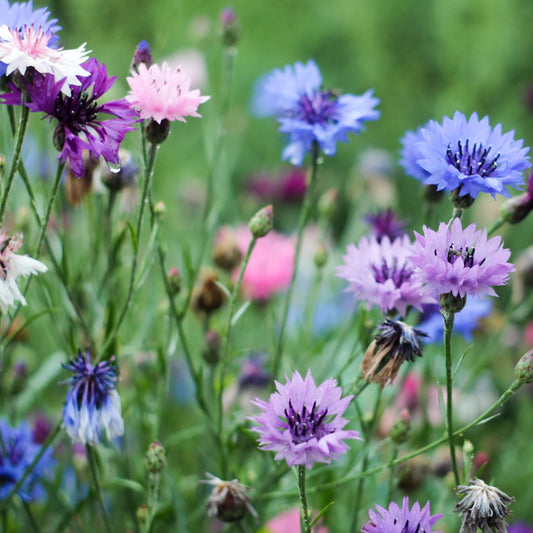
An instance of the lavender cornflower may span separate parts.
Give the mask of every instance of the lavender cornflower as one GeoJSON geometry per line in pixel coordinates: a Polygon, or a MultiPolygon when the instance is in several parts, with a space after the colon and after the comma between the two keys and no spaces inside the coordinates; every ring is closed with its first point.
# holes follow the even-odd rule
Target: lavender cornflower
{"type": "MultiPolygon", "coordinates": [[[[0,500],[4,500],[24,474],[26,470],[32,463],[37,455],[41,450],[41,445],[33,441],[32,431],[27,423],[23,423],[17,427],[12,427],[4,420],[0,420],[0,500]]],[[[40,500],[44,495],[44,490],[39,481],[44,478],[49,478],[56,461],[52,457],[52,448],[47,448],[44,453],[20,487],[17,493],[20,498],[25,502],[40,500]]]]}
{"type": "MultiPolygon", "coordinates": [[[[98,101],[113,85],[116,77],[108,78],[106,66],[91,58],[82,65],[89,72],[88,76],[79,78],[81,85],[71,87],[72,91],[70,96],[65,95],[61,89],[63,81],[56,82],[52,76],[34,76],[33,82],[24,84],[30,100],[27,104],[31,111],[45,113],[51,121],[55,118],[58,122],[54,132],[54,144],[60,152],[59,157],[64,164],[68,159],[72,172],[79,178],[86,174],[83,162],[83,151],[88,150],[90,154],[97,158],[101,156],[110,164],[119,164],[119,147],[126,133],[134,129],[133,124],[138,117],[127,101],[123,99],[102,103],[98,101]],[[104,118],[105,114],[113,118],[104,118]]],[[[3,94],[5,104],[21,104],[21,91],[11,84],[11,93],[3,94]]]]}
{"type": "Polygon", "coordinates": [[[341,399],[342,390],[334,379],[328,379],[317,387],[309,370],[304,380],[296,370],[291,380],[287,377],[284,385],[276,381],[277,392],[272,394],[268,403],[258,398],[252,402],[263,411],[259,416],[249,418],[259,424],[251,429],[260,435],[259,443],[262,450],[276,451],[275,460],[285,459],[290,467],[297,465],[305,465],[309,471],[315,462],[329,463],[347,451],[348,447],[342,439],[360,439],[357,431],[343,430],[348,421],[342,417],[353,396],[348,396],[341,399]]]}
{"type": "Polygon", "coordinates": [[[500,123],[494,129],[490,127],[488,116],[480,120],[476,112],[467,120],[463,114],[457,111],[452,119],[445,116],[441,125],[433,121],[419,132],[419,136],[422,140],[415,145],[420,157],[416,162],[429,175],[423,183],[436,185],[438,190],[453,191],[458,200],[465,196],[466,206],[482,192],[490,193],[494,198],[496,194],[510,196],[506,186],[518,188],[523,182],[522,171],[531,166],[528,154],[530,148],[523,148],[523,140],[514,141],[514,131],[503,134],[500,123]]]}
{"type": "Polygon", "coordinates": [[[380,102],[373,95],[373,91],[369,90],[359,97],[352,94],[338,95],[335,91],[322,89],[322,76],[314,60],[309,60],[306,64],[298,63],[285,66],[283,70],[276,69],[262,78],[256,86],[252,107],[257,116],[277,116],[280,126],[280,131],[288,134],[288,143],[281,157],[295,165],[301,165],[306,153],[310,151],[315,142],[325,154],[331,156],[336,153],[336,145],[338,141],[347,142],[347,132],[359,133],[364,129],[363,121],[379,119],[380,112],[373,108],[380,102]]]}
{"type": "Polygon", "coordinates": [[[395,310],[404,317],[409,306],[421,309],[423,304],[431,303],[435,301],[430,295],[421,292],[422,283],[413,277],[415,267],[408,259],[413,250],[413,246],[406,235],[391,242],[386,235],[380,242],[374,237],[369,238],[363,237],[357,246],[350,244],[347,249],[347,253],[343,258],[345,264],[337,267],[337,276],[345,279],[351,283],[346,290],[354,292],[356,300],[365,300],[371,305],[379,306],[383,313],[395,310]]]}
{"type": "Polygon", "coordinates": [[[380,243],[384,237],[388,237],[391,242],[405,234],[405,223],[399,219],[393,209],[390,208],[385,210],[381,210],[375,213],[367,214],[364,219],[370,227],[371,233],[376,239],[380,243]]]}
{"type": "Polygon", "coordinates": [[[84,356],[79,350],[77,358],[69,361],[64,367],[75,374],[64,383],[71,384],[63,410],[63,424],[72,440],[78,443],[96,445],[100,440],[101,434],[104,429],[108,439],[113,439],[124,434],[124,425],[121,413],[121,400],[115,388],[117,380],[117,371],[112,359],[107,361],[100,361],[96,365],[92,365],[89,351],[84,356]]]}
{"type": "Polygon", "coordinates": [[[460,218],[455,218],[450,228],[444,223],[440,223],[438,230],[434,231],[424,226],[422,235],[415,232],[416,241],[413,253],[408,258],[416,267],[413,278],[424,284],[424,291],[429,294],[442,295],[450,293],[454,297],[464,298],[467,294],[480,297],[486,295],[497,296],[492,286],[505,284],[514,267],[508,260],[511,252],[502,246],[500,235],[488,240],[486,229],[477,230],[474,223],[463,229],[460,218]]]}
{"type": "Polygon", "coordinates": [[[362,533],[440,533],[442,532],[433,532],[433,525],[444,515],[431,515],[429,500],[421,510],[419,502],[415,502],[410,510],[409,507],[409,498],[404,496],[401,509],[395,502],[391,502],[388,509],[375,505],[378,512],[374,512],[371,508],[369,511],[370,520],[362,528],[362,533]]]}

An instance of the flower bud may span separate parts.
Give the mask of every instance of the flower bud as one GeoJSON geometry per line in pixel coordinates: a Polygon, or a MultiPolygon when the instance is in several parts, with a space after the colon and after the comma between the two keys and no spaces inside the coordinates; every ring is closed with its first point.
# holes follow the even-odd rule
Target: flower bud
{"type": "Polygon", "coordinates": [[[220,34],[223,46],[228,47],[233,47],[238,43],[240,36],[240,23],[232,7],[227,7],[222,10],[219,18],[220,34]]]}
{"type": "Polygon", "coordinates": [[[273,205],[268,205],[257,212],[251,219],[249,223],[249,228],[252,233],[253,237],[256,239],[266,236],[272,229],[273,225],[273,205]]]}
{"type": "Polygon", "coordinates": [[[443,310],[449,313],[458,313],[463,309],[466,304],[466,294],[464,297],[458,296],[460,295],[455,296],[451,293],[441,294],[439,298],[439,303],[443,310]]]}
{"type": "Polygon", "coordinates": [[[317,207],[319,215],[324,218],[329,220],[334,216],[338,208],[339,204],[339,193],[338,189],[332,188],[324,192],[320,198],[317,207]]]}
{"type": "Polygon", "coordinates": [[[167,274],[167,281],[170,292],[172,296],[176,296],[180,292],[182,285],[182,278],[181,274],[179,270],[176,266],[172,266],[169,270],[167,274]]]}
{"type": "Polygon", "coordinates": [[[217,331],[213,330],[208,330],[204,337],[204,349],[202,353],[203,359],[209,364],[214,366],[219,362],[221,354],[221,340],[219,335],[217,331]]]}
{"type": "Polygon", "coordinates": [[[518,381],[523,384],[533,383],[533,350],[529,350],[528,352],[524,354],[518,362],[515,367],[515,374],[518,381]]]}
{"type": "Polygon", "coordinates": [[[500,213],[503,220],[510,224],[517,224],[524,220],[533,208],[533,200],[527,193],[523,193],[504,202],[500,209],[500,213]]]}
{"type": "Polygon", "coordinates": [[[142,504],[136,511],[136,517],[138,522],[141,527],[141,529],[143,529],[149,518],[149,510],[147,506],[148,505],[142,504]]]}
{"type": "Polygon", "coordinates": [[[459,195],[461,190],[461,186],[456,189],[450,192],[450,199],[453,206],[459,209],[464,209],[468,208],[472,206],[475,200],[476,199],[468,194],[461,196],[459,195]]]}
{"type": "Polygon", "coordinates": [[[193,310],[198,313],[211,313],[219,309],[226,301],[227,297],[225,292],[218,284],[218,275],[216,271],[208,269],[202,273],[200,285],[195,288],[192,296],[191,303],[193,310]]]}
{"type": "Polygon", "coordinates": [[[149,446],[144,458],[145,466],[149,473],[153,474],[157,474],[161,472],[166,466],[166,453],[164,448],[160,442],[156,440],[152,442],[149,446]]]}
{"type": "Polygon", "coordinates": [[[161,144],[165,141],[168,136],[170,132],[170,122],[168,119],[164,119],[159,123],[153,119],[149,119],[145,129],[145,136],[147,141],[153,144],[161,144]]]}
{"type": "Polygon", "coordinates": [[[102,169],[101,180],[104,185],[111,191],[119,191],[126,187],[131,186],[134,182],[139,172],[139,168],[131,152],[121,149],[119,152],[119,164],[115,166],[106,164],[103,164],[99,167],[102,169]]]}
{"type": "Polygon", "coordinates": [[[160,201],[154,205],[154,215],[159,218],[163,217],[166,213],[166,206],[164,202],[160,201]]]}
{"type": "Polygon", "coordinates": [[[317,268],[321,269],[322,268],[326,265],[328,258],[328,253],[327,248],[322,243],[317,249],[314,256],[314,262],[317,268]]]}
{"type": "Polygon", "coordinates": [[[405,442],[408,438],[411,427],[411,417],[409,412],[407,409],[403,409],[400,413],[398,418],[396,419],[391,428],[389,435],[393,441],[397,444],[401,444],[405,442]]]}
{"type": "Polygon", "coordinates": [[[143,40],[137,45],[133,58],[131,69],[137,72],[140,65],[143,64],[148,68],[152,65],[152,60],[151,51],[147,41],[143,40]]]}

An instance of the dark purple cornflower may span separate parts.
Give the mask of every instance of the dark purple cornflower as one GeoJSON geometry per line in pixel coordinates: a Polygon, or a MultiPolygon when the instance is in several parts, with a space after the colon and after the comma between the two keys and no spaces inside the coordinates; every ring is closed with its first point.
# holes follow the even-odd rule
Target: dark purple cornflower
{"type": "Polygon", "coordinates": [[[73,442],[95,445],[100,441],[101,434],[104,429],[108,439],[113,439],[124,434],[124,425],[121,413],[121,403],[120,398],[115,388],[117,381],[117,370],[113,363],[113,359],[92,364],[89,351],[84,355],[79,351],[77,357],[62,366],[75,374],[65,382],[70,385],[63,411],[63,425],[73,442]]]}
{"type": "Polygon", "coordinates": [[[348,450],[348,446],[342,441],[349,438],[359,439],[359,432],[342,429],[349,422],[342,417],[353,396],[341,398],[342,392],[335,379],[328,379],[317,387],[309,370],[304,380],[296,370],[291,380],[287,377],[284,385],[276,381],[277,392],[272,394],[268,403],[258,398],[252,402],[263,411],[259,416],[249,418],[259,424],[251,429],[260,435],[259,443],[262,450],[276,451],[275,460],[285,459],[290,467],[297,465],[305,465],[309,470],[317,462],[329,463],[348,450]]]}
{"type": "Polygon", "coordinates": [[[421,510],[419,502],[415,502],[411,509],[409,509],[409,498],[404,496],[401,509],[395,502],[391,502],[388,510],[376,504],[377,513],[371,509],[369,511],[370,520],[362,527],[362,533],[442,533],[439,531],[433,532],[433,526],[443,515],[431,515],[429,500],[421,510]]]}
{"type": "MultiPolygon", "coordinates": [[[[112,86],[116,77],[108,78],[106,67],[92,57],[81,66],[90,74],[85,77],[79,77],[81,84],[77,86],[71,86],[71,95],[68,96],[61,91],[63,80],[56,82],[53,76],[45,76],[35,75],[32,83],[24,84],[29,98],[27,105],[31,111],[44,113],[50,120],[57,119],[57,125],[54,132],[54,144],[60,152],[59,157],[64,164],[68,159],[72,172],[78,177],[82,177],[86,171],[83,162],[83,151],[88,150],[90,154],[97,158],[101,155],[107,163],[117,165],[119,161],[119,147],[126,133],[134,129],[133,125],[138,116],[125,99],[121,99],[103,103],[98,101],[112,86]]],[[[5,104],[21,103],[21,92],[11,83],[11,92],[3,96],[5,104]]]]}
{"type": "Polygon", "coordinates": [[[373,214],[368,214],[363,218],[370,226],[371,235],[380,243],[384,237],[388,237],[391,242],[400,237],[406,234],[405,229],[405,222],[401,221],[390,207],[389,209],[379,211],[373,214]]]}
{"type": "Polygon", "coordinates": [[[315,142],[326,155],[333,156],[336,152],[337,141],[348,142],[348,132],[359,133],[364,129],[363,121],[379,119],[380,112],[373,108],[380,102],[370,90],[360,96],[350,94],[340,95],[334,91],[322,88],[322,76],[314,60],[309,60],[306,64],[298,63],[285,66],[283,70],[276,69],[261,79],[256,86],[252,106],[254,112],[259,116],[277,116],[280,125],[280,131],[288,135],[288,143],[281,156],[295,165],[301,165],[306,153],[310,152],[315,142]]]}
{"type": "Polygon", "coordinates": [[[511,196],[505,187],[519,188],[523,182],[522,172],[531,166],[528,154],[530,148],[523,148],[523,140],[514,141],[514,130],[503,134],[501,124],[491,129],[488,117],[479,120],[477,113],[473,113],[468,120],[461,112],[456,112],[453,118],[444,117],[442,125],[432,121],[417,134],[421,141],[415,144],[417,154],[416,163],[428,174],[423,183],[436,185],[438,190],[454,191],[458,199],[468,196],[465,200],[474,200],[480,192],[490,193],[494,198],[496,194],[511,196]]]}

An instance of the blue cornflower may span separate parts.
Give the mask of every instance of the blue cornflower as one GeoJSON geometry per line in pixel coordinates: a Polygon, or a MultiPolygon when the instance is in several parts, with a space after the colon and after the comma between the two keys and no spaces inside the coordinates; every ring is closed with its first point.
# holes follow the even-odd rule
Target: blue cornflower
{"type": "Polygon", "coordinates": [[[523,140],[514,141],[514,130],[503,134],[501,124],[491,129],[488,117],[479,120],[477,113],[473,113],[468,120],[462,113],[456,112],[452,120],[445,116],[442,125],[432,121],[419,132],[421,140],[415,145],[420,157],[416,162],[428,174],[423,183],[436,185],[438,190],[454,191],[458,197],[468,196],[474,200],[480,192],[490,193],[494,198],[496,194],[510,196],[506,186],[518,188],[523,184],[522,172],[531,166],[528,155],[529,147],[523,148],[523,140]]]}
{"type": "MultiPolygon", "coordinates": [[[[57,25],[58,19],[48,19],[50,14],[47,8],[33,9],[32,1],[20,3],[9,4],[7,0],[0,0],[0,20],[2,25],[5,25],[12,29],[23,30],[24,26],[34,26],[36,29],[41,28],[44,33],[49,36],[48,46],[52,46],[57,42],[58,38],[56,34],[62,27],[57,25]]],[[[6,74],[6,65],[0,61],[0,77],[6,74]]]]}
{"type": "Polygon", "coordinates": [[[399,162],[406,174],[423,182],[431,175],[420,166],[419,162],[422,157],[417,144],[424,140],[421,133],[424,128],[439,126],[436,122],[430,122],[419,128],[415,132],[411,131],[407,131],[400,141],[403,144],[400,153],[401,158],[399,162]]]}
{"type": "Polygon", "coordinates": [[[96,445],[99,441],[103,429],[105,431],[109,440],[124,434],[124,425],[121,413],[121,400],[115,388],[117,380],[117,371],[112,359],[107,361],[100,361],[93,367],[89,351],[84,356],[79,350],[77,358],[69,361],[64,367],[75,374],[65,382],[71,385],[69,389],[63,411],[63,423],[66,430],[73,442],[96,445]]]}
{"type": "MultiPolygon", "coordinates": [[[[32,432],[28,424],[23,423],[17,427],[12,428],[5,420],[0,420],[0,501],[5,499],[41,450],[41,444],[34,442],[32,432]]],[[[44,453],[20,487],[17,494],[23,501],[28,502],[38,500],[44,496],[44,490],[39,482],[40,478],[49,477],[55,462],[52,456],[52,448],[47,448],[44,453]]]]}
{"type": "Polygon", "coordinates": [[[374,109],[380,100],[372,96],[374,91],[370,90],[360,96],[350,94],[340,95],[334,91],[322,89],[322,76],[314,60],[309,60],[307,64],[297,63],[285,66],[283,70],[276,69],[261,79],[256,86],[252,107],[257,116],[276,115],[280,124],[280,131],[288,134],[288,144],[283,151],[282,158],[288,160],[295,165],[301,165],[305,154],[312,150],[312,146],[315,141],[326,155],[335,155],[337,141],[347,142],[347,132],[358,133],[364,129],[362,122],[379,118],[380,112],[374,109]]]}

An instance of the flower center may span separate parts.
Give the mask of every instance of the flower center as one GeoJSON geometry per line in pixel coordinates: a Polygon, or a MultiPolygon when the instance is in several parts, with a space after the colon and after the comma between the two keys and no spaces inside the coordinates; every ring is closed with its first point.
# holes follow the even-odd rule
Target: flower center
{"type": "Polygon", "coordinates": [[[54,116],[58,119],[59,123],[67,126],[76,135],[83,131],[85,126],[92,123],[96,120],[100,107],[96,101],[86,92],[76,94],[76,87],[72,92],[72,96],[66,96],[61,93],[57,96],[55,103],[55,109],[54,116]]]}
{"type": "Polygon", "coordinates": [[[311,97],[307,95],[302,95],[298,104],[298,109],[295,114],[297,118],[301,119],[310,124],[325,124],[331,122],[336,109],[337,102],[337,98],[332,91],[319,91],[311,97]]]}
{"type": "Polygon", "coordinates": [[[326,426],[325,422],[327,415],[327,409],[321,410],[317,409],[316,400],[313,404],[311,411],[308,411],[305,404],[300,412],[294,410],[291,401],[289,401],[289,409],[284,411],[290,430],[293,442],[297,444],[308,441],[313,438],[320,438],[329,432],[326,426]]]}
{"type": "MultiPolygon", "coordinates": [[[[458,248],[460,249],[455,249],[453,243],[451,243],[448,249],[447,256],[446,258],[448,263],[453,264],[460,256],[463,260],[464,266],[470,268],[474,266],[474,259],[475,247],[469,248],[467,246],[463,252],[463,247],[458,248]]],[[[437,255],[437,251],[435,249],[435,255],[437,255]]],[[[483,260],[480,264],[484,263],[484,258],[483,260]]]]}
{"type": "MultiPolygon", "coordinates": [[[[425,533],[425,529],[421,529],[421,527],[420,523],[417,524],[415,529],[414,526],[409,527],[409,520],[406,520],[404,527],[402,528],[401,533],[425,533]]],[[[398,521],[397,517],[394,520],[394,524],[396,525],[398,521]]]]}
{"type": "Polygon", "coordinates": [[[409,280],[414,270],[405,261],[399,269],[398,258],[393,258],[393,259],[390,265],[383,257],[380,267],[373,264],[371,266],[374,273],[374,277],[377,283],[383,284],[389,279],[393,281],[395,288],[399,288],[404,283],[409,280]]]}
{"type": "Polygon", "coordinates": [[[469,145],[469,138],[463,144],[460,139],[457,143],[457,149],[453,151],[450,143],[448,146],[446,154],[448,163],[452,165],[463,174],[468,175],[478,175],[482,177],[489,177],[497,167],[500,153],[493,157],[492,147],[484,148],[482,144],[475,143],[471,149],[469,145]]]}

